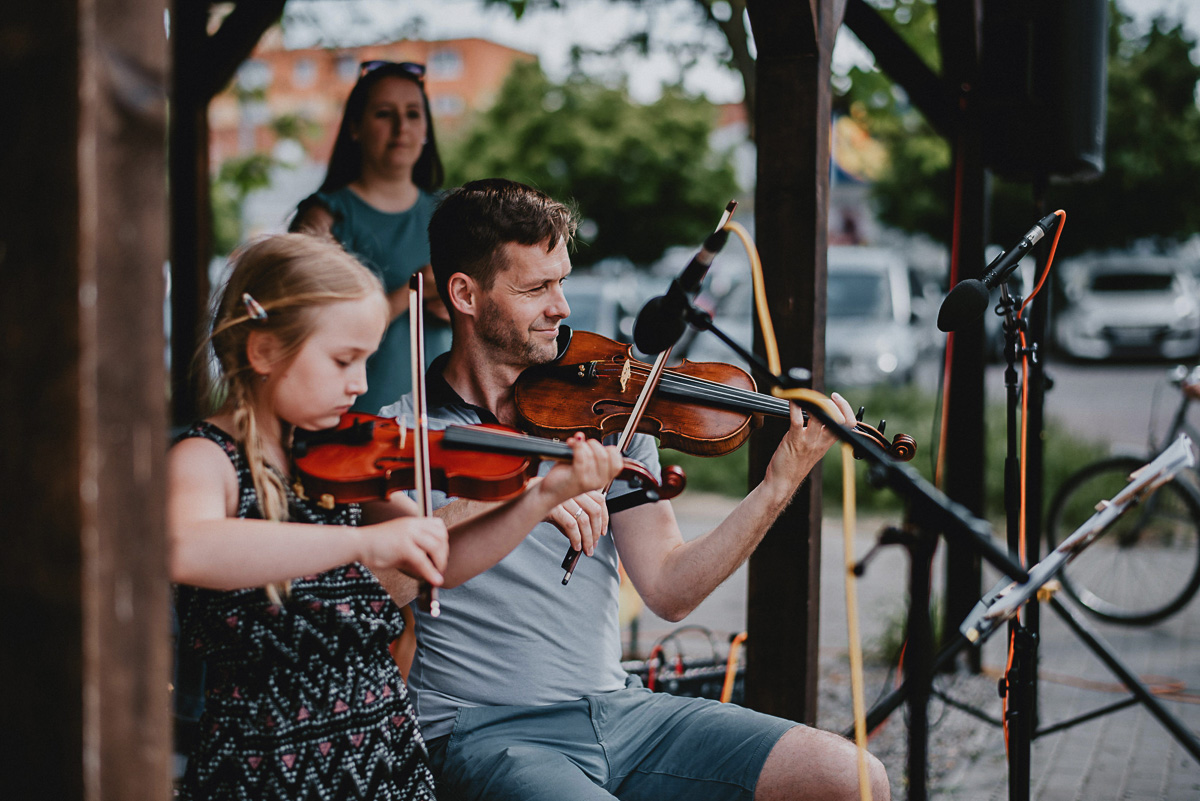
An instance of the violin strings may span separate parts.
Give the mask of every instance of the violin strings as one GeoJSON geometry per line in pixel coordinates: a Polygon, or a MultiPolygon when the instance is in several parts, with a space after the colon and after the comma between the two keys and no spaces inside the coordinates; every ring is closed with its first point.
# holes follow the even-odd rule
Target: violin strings
{"type": "MultiPolygon", "coordinates": [[[[707,379],[699,378],[668,370],[660,380],[660,388],[668,391],[674,389],[676,394],[703,400],[708,400],[737,408],[751,407],[753,411],[784,417],[788,416],[790,404],[786,400],[763,394],[756,391],[732,387],[707,379]]],[[[600,377],[610,378],[617,375],[607,363],[596,370],[596,374],[600,377]]],[[[636,367],[631,370],[632,375],[647,377],[651,371],[636,367]]],[[[809,417],[808,412],[804,409],[802,413],[805,420],[809,417]]]]}
{"type": "MultiPolygon", "coordinates": [[[[788,403],[785,401],[750,390],[733,387],[709,380],[685,375],[667,369],[660,380],[660,388],[667,390],[673,389],[679,394],[738,407],[750,406],[755,411],[782,416],[787,416],[788,403]]],[[[650,371],[634,367],[631,372],[635,376],[647,377],[650,371]]],[[[596,373],[602,377],[611,377],[605,375],[606,371],[602,366],[596,373]]]]}

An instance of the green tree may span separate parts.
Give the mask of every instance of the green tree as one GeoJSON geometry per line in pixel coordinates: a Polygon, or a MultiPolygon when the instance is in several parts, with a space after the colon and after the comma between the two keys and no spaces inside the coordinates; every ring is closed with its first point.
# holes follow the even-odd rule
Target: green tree
{"type": "MultiPolygon", "coordinates": [[[[740,74],[743,87],[745,105],[752,139],[755,116],[756,80],[756,65],[746,9],[746,0],[695,0],[695,9],[700,18],[717,29],[725,39],[727,49],[716,55],[719,61],[740,74]]],[[[585,55],[619,56],[631,52],[642,56],[652,52],[668,53],[685,69],[696,61],[700,54],[710,55],[708,42],[682,43],[656,35],[656,30],[634,30],[602,51],[592,51],[576,48],[572,54],[577,65],[585,55]]],[[[563,7],[569,0],[481,0],[486,5],[507,6],[518,20],[532,8],[555,9],[563,7]]],[[[640,7],[664,4],[670,0],[613,0],[613,2],[631,3],[640,7]]]]}
{"type": "MultiPolygon", "coordinates": [[[[1193,190],[1200,178],[1200,110],[1195,102],[1200,69],[1189,57],[1197,41],[1178,21],[1159,16],[1146,31],[1138,31],[1127,14],[1110,2],[1106,153],[1104,173],[1093,181],[1049,185],[1046,197],[1049,207],[1067,210],[1069,227],[1060,244],[1060,256],[1092,249],[1128,247],[1135,240],[1151,237],[1166,245],[1200,231],[1200,199],[1193,190]]],[[[888,173],[871,188],[879,218],[889,226],[946,241],[951,227],[951,148],[916,111],[903,102],[904,95],[879,71],[855,69],[835,81],[836,107],[862,121],[890,152],[888,173]]],[[[930,0],[902,0],[880,11],[936,70],[936,20],[930,0]],[[897,13],[908,16],[906,23],[897,19],[897,13]]],[[[995,179],[992,196],[992,231],[1020,232],[1028,228],[1032,199],[1030,185],[995,179]]]]}
{"type": "MultiPolygon", "coordinates": [[[[272,171],[280,168],[289,169],[294,166],[268,153],[254,152],[227,159],[219,167],[210,189],[213,219],[213,253],[220,255],[230,254],[243,240],[245,235],[242,219],[245,202],[250,192],[270,187],[272,171]]],[[[301,115],[288,114],[274,117],[268,124],[276,141],[289,140],[302,141],[320,136],[320,126],[301,115]]]]}
{"type": "Polygon", "coordinates": [[[574,200],[583,219],[575,261],[581,266],[619,255],[641,264],[658,259],[667,246],[700,241],[709,233],[722,207],[738,191],[729,154],[712,153],[708,143],[716,118],[716,108],[701,98],[689,97],[676,87],[667,87],[658,101],[647,106],[632,102],[624,86],[612,88],[578,74],[559,85],[548,80],[536,64],[516,64],[492,106],[477,116],[463,135],[445,146],[450,185],[497,174],[535,186],[557,198],[574,200]]]}

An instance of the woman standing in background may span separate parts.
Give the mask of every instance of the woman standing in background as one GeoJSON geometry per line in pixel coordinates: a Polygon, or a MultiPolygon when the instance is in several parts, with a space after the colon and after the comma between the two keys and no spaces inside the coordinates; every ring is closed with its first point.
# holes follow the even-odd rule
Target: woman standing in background
{"type": "Polygon", "coordinates": [[[442,185],[443,173],[424,85],[424,66],[410,62],[366,61],[361,66],[359,79],[350,92],[323,184],[318,191],[300,203],[290,229],[334,238],[380,276],[386,291],[392,319],[380,348],[368,364],[368,391],[357,399],[354,410],[373,414],[409,391],[411,380],[407,284],[412,274],[423,269],[426,275],[426,361],[449,349],[450,333],[448,311],[437,296],[429,264],[427,226],[437,201],[434,194],[442,185]]]}

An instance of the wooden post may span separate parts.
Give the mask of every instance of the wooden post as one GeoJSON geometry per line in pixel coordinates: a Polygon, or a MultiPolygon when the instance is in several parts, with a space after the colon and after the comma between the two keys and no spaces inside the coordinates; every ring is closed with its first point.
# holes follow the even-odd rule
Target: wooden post
{"type": "MultiPolygon", "coordinates": [[[[984,275],[988,186],[982,151],[982,133],[979,104],[979,3],[943,0],[938,4],[940,45],[943,55],[944,81],[958,99],[957,123],[951,136],[954,159],[954,228],[951,238],[951,283],[984,275]]],[[[979,517],[983,515],[985,492],[985,391],[984,326],[982,318],[950,336],[952,351],[951,372],[946,391],[947,428],[944,442],[944,492],[979,517]]],[[[981,557],[971,544],[948,537],[946,553],[946,591],[943,609],[943,631],[954,632],[982,594],[981,557]]],[[[968,650],[966,658],[974,673],[980,670],[980,651],[968,650]]]]}
{"type": "MultiPolygon", "coordinates": [[[[802,366],[813,370],[813,388],[823,388],[827,229],[830,145],[830,58],[843,4],[832,0],[815,0],[810,3],[749,2],[748,8],[757,48],[757,101],[756,122],[758,162],[755,202],[756,233],[784,367],[802,366]]],[[[810,724],[815,723],[817,707],[817,658],[820,584],[821,490],[820,470],[816,469],[752,556],[749,569],[746,704],[755,709],[810,724]]],[[[774,421],[751,437],[750,485],[758,483],[787,426],[774,421]]],[[[756,349],[762,354],[761,332],[756,333],[756,349]]]]}
{"type": "Polygon", "coordinates": [[[207,42],[208,3],[200,2],[177,2],[172,12],[172,54],[176,68],[172,74],[169,179],[170,190],[171,316],[171,416],[173,424],[184,425],[198,417],[200,406],[190,372],[210,291],[208,268],[212,253],[212,240],[207,117],[209,99],[205,81],[204,46],[207,42]]]}
{"type": "Polygon", "coordinates": [[[176,2],[171,22],[174,62],[171,102],[170,152],[171,222],[171,406],[173,423],[183,425],[199,417],[202,406],[191,378],[192,359],[202,338],[201,327],[205,319],[211,288],[207,270],[212,257],[208,106],[213,97],[229,84],[241,63],[249,56],[262,34],[281,17],[285,0],[249,0],[237,3],[216,32],[209,34],[209,2],[176,2]]]}
{"type": "Polygon", "coordinates": [[[0,258],[6,286],[0,297],[0,452],[0,500],[5,510],[0,601],[7,647],[0,649],[0,713],[6,733],[0,785],[6,798],[159,800],[169,796],[169,663],[163,493],[166,385],[163,327],[165,241],[165,78],[167,66],[163,4],[157,0],[52,0],[41,4],[6,3],[0,10],[0,100],[12,124],[0,124],[0,258]]]}

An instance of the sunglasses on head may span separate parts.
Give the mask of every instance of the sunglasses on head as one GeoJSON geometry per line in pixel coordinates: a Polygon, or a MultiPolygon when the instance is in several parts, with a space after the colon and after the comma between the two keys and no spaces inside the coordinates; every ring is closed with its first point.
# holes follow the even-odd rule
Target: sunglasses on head
{"type": "Polygon", "coordinates": [[[361,62],[360,67],[360,79],[373,71],[382,67],[394,67],[414,77],[419,81],[423,82],[426,72],[425,65],[413,62],[395,62],[384,60],[370,60],[361,62]]]}

